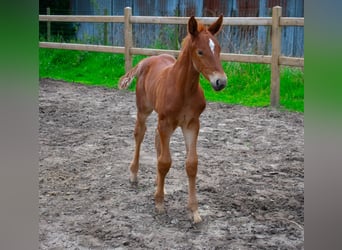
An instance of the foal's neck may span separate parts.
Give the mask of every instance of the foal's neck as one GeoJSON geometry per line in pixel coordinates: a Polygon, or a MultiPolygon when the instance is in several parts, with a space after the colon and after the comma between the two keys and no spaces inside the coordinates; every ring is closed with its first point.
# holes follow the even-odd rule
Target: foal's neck
{"type": "MultiPolygon", "coordinates": [[[[192,61],[191,52],[188,44],[186,44],[184,44],[184,47],[179,55],[179,56],[174,66],[175,72],[177,75],[177,82],[176,82],[178,90],[183,92],[183,94],[187,94],[191,95],[193,92],[198,90],[200,73],[195,69],[192,61]]],[[[187,43],[191,42],[187,41],[187,43]]]]}

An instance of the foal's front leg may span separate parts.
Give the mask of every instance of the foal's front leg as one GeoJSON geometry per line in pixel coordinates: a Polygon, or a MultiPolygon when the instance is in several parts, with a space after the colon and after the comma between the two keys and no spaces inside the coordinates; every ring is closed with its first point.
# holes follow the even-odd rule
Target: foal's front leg
{"type": "Polygon", "coordinates": [[[165,178],[171,166],[171,161],[172,163],[169,146],[170,140],[171,135],[174,129],[168,123],[166,119],[160,120],[159,118],[156,139],[156,146],[158,159],[157,160],[157,180],[156,178],[157,185],[155,195],[155,205],[158,212],[160,213],[164,212],[164,188],[165,178]]]}
{"type": "Polygon", "coordinates": [[[186,167],[186,171],[188,176],[189,184],[188,193],[189,191],[188,206],[189,210],[192,212],[192,216],[195,223],[198,223],[202,221],[198,211],[198,203],[196,195],[196,180],[198,160],[196,145],[197,145],[197,140],[199,129],[199,119],[193,120],[186,126],[182,127],[182,131],[184,136],[187,152],[186,167]]]}

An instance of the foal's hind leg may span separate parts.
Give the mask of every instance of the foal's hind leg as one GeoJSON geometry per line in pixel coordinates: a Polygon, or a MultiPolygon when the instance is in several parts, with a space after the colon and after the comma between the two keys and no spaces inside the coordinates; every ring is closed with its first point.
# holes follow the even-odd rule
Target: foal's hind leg
{"type": "MultiPolygon", "coordinates": [[[[158,127],[155,131],[155,146],[157,154],[157,159],[158,159],[161,153],[160,136],[159,137],[158,127]]],[[[155,181],[155,184],[158,185],[158,166],[157,168],[157,173],[155,181]]],[[[166,192],[165,185],[164,187],[164,195],[168,194],[166,192]]]]}
{"type": "Polygon", "coordinates": [[[135,140],[135,148],[134,157],[130,165],[130,181],[134,183],[137,182],[137,175],[139,167],[139,165],[140,147],[146,131],[146,120],[149,115],[151,112],[146,113],[140,112],[137,113],[137,117],[134,134],[135,140]]]}
{"type": "MultiPolygon", "coordinates": [[[[155,147],[157,155],[157,159],[158,159],[161,153],[160,137],[158,129],[158,127],[155,131],[155,147]]],[[[156,176],[156,185],[158,185],[158,173],[156,176]]],[[[157,174],[158,172],[158,167],[157,169],[157,174]]]]}

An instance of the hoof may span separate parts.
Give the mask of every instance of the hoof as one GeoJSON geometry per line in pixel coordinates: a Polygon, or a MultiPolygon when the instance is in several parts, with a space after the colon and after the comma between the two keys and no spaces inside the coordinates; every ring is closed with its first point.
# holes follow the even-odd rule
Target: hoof
{"type": "Polygon", "coordinates": [[[200,216],[198,212],[198,210],[194,211],[192,214],[194,223],[198,223],[202,222],[202,218],[200,216]]]}
{"type": "Polygon", "coordinates": [[[155,205],[156,212],[159,214],[161,214],[165,213],[165,208],[163,203],[159,203],[155,205]]]}
{"type": "Polygon", "coordinates": [[[129,180],[131,184],[137,184],[138,183],[138,179],[136,174],[131,173],[130,176],[129,180]]]}

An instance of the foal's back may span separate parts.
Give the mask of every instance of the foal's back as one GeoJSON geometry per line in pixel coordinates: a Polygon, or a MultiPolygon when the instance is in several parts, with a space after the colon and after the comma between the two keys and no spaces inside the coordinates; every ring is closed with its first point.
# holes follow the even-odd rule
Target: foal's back
{"type": "Polygon", "coordinates": [[[140,73],[138,77],[138,81],[142,84],[160,84],[157,82],[165,80],[165,73],[164,71],[171,66],[176,62],[176,60],[173,56],[166,54],[160,54],[162,55],[148,57],[148,58],[144,59],[142,63],[142,70],[140,70],[140,73]]]}
{"type": "Polygon", "coordinates": [[[140,64],[141,64],[141,68],[137,78],[136,95],[138,108],[149,109],[153,109],[157,111],[158,99],[165,99],[165,93],[163,93],[166,88],[166,85],[172,85],[172,79],[170,82],[170,70],[176,61],[176,60],[173,56],[166,54],[162,54],[157,56],[152,56],[143,60],[140,64]]]}

